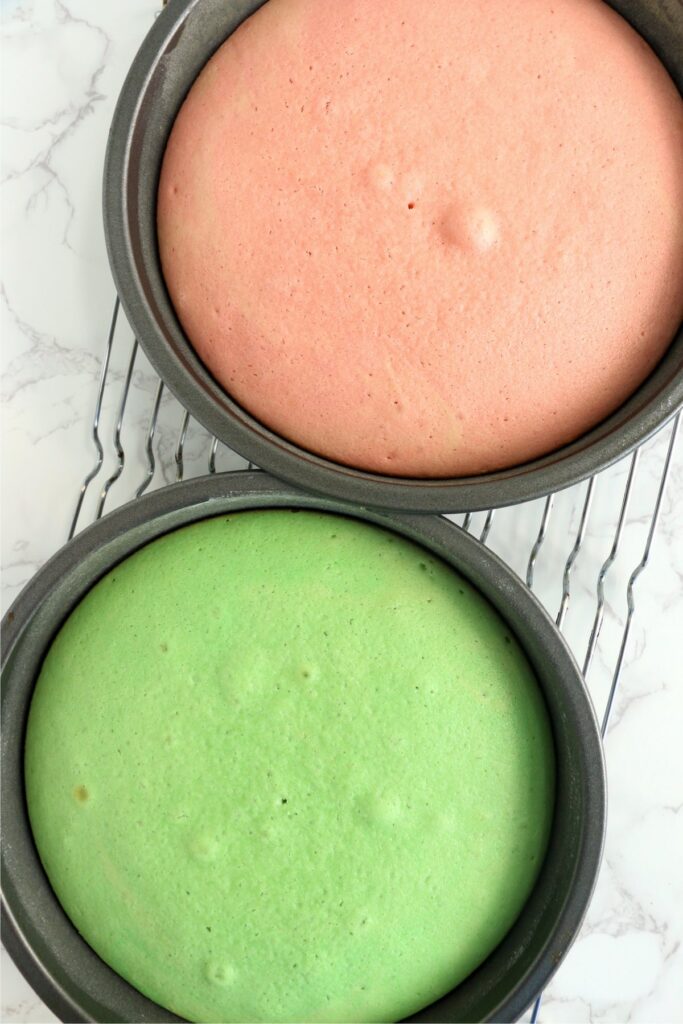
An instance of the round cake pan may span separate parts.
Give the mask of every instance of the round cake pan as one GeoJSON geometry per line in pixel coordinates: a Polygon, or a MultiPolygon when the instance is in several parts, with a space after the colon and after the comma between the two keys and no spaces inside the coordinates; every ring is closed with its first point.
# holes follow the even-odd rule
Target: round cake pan
{"type": "MultiPolygon", "coordinates": [[[[419,543],[449,563],[471,581],[506,620],[526,652],[542,688],[552,724],[557,764],[556,806],[548,851],[536,886],[515,925],[486,961],[452,992],[410,1019],[417,1021],[512,1021],[519,1017],[552,976],[578,932],[593,889],[601,857],[605,819],[605,777],[601,742],[592,706],[574,659],[550,618],[517,576],[482,545],[445,518],[368,510],[291,489],[262,473],[242,473],[202,478],[163,489],[126,506],[87,529],[46,564],[19,597],[2,623],[2,905],[4,942],[32,986],[62,1020],[148,1022],[178,1019],[139,994],[101,961],[80,936],[64,914],[43,871],[32,837],[24,795],[23,748],[27,715],[37,674],[55,633],[85,593],[117,563],[148,542],[172,530],[210,516],[247,509],[282,507],[309,508],[352,516],[388,528],[419,543]]],[[[102,622],[102,629],[115,629],[117,624],[102,622]]]]}
{"type": "MultiPolygon", "coordinates": [[[[683,403],[683,329],[679,329],[662,361],[634,395],[615,413],[577,441],[532,462],[481,476],[452,479],[411,479],[374,474],[338,464],[304,450],[270,431],[230,398],[202,364],[184,334],[167,293],[161,271],[156,234],[156,197],[160,168],[168,136],[181,103],[204,64],[232,31],[261,5],[264,0],[172,0],[158,18],[135,59],[122,90],[111,126],[104,177],[104,218],[109,257],[118,292],[131,325],[155,369],[185,407],[216,437],[258,466],[297,485],[346,500],[404,511],[442,512],[470,511],[522,502],[575,483],[616,461],[656,431],[683,403]]],[[[683,93],[683,23],[679,0],[612,0],[611,4],[649,42],[683,93]]]]}

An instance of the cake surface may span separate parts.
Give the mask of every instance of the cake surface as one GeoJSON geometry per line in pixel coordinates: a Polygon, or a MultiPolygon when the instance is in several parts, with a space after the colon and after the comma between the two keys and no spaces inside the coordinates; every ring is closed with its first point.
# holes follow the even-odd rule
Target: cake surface
{"type": "Polygon", "coordinates": [[[203,521],[156,540],[120,564],[90,591],[66,621],[46,657],[30,709],[25,762],[28,806],[36,843],[54,891],[79,931],[105,961],[151,999],[191,1021],[391,1021],[405,1017],[450,990],[492,951],[516,918],[537,877],[548,837],[554,802],[554,756],[547,712],[532,670],[505,623],[471,585],[421,547],[379,528],[327,513],[279,511],[244,512],[203,521]]]}
{"type": "Polygon", "coordinates": [[[306,449],[354,467],[395,475],[437,478],[474,474],[527,461],[575,439],[619,407],[658,363],[683,316],[683,103],[666,71],[643,40],[603,0],[428,0],[268,0],[215,54],[191,89],[171,133],[162,168],[158,204],[158,238],[165,279],[180,321],[202,361],[230,395],[264,425],[306,449]]]}

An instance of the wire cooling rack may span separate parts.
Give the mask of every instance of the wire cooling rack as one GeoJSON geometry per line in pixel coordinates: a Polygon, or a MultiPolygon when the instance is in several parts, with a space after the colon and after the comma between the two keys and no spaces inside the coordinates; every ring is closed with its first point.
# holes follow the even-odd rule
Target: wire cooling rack
{"type": "MultiPolygon", "coordinates": [[[[658,434],[613,467],[572,488],[526,504],[504,509],[449,516],[461,528],[473,534],[503,557],[543,602],[570,644],[586,678],[605,737],[624,668],[642,575],[647,569],[665,494],[680,421],[680,412],[658,434]]],[[[150,366],[127,324],[116,297],[107,336],[92,420],[93,462],[78,491],[68,538],[89,522],[121,504],[158,487],[192,476],[253,467],[204,431],[169,392],[150,366]]],[[[535,1023],[540,1010],[540,997],[528,1018],[535,1023]]]]}

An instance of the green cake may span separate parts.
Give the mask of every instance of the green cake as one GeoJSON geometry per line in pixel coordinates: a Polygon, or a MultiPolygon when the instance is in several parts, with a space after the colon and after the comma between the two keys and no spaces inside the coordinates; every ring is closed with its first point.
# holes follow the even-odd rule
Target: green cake
{"type": "Polygon", "coordinates": [[[531,667],[503,620],[470,584],[426,550],[390,532],[349,518],[310,511],[268,510],[210,518],[167,535],[130,556],[92,588],[60,630],[43,664],[29,714],[25,760],[28,806],[37,847],[57,897],[84,938],[110,966],[148,997],[191,1022],[400,1021],[453,988],[491,952],[510,928],[530,893],[543,858],[554,808],[554,754],[548,716],[531,667]]]}

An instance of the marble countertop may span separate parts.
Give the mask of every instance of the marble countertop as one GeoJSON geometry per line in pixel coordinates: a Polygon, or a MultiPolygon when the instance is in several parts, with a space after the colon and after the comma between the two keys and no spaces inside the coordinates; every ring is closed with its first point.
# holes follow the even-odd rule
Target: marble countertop
{"type": "MultiPolygon", "coordinates": [[[[101,173],[108,126],[124,74],[156,11],[157,0],[0,0],[4,36],[2,337],[3,383],[2,594],[3,610],[46,559],[67,539],[82,479],[93,464],[92,418],[115,294],[107,264],[100,212],[101,173]]],[[[683,775],[681,664],[683,660],[683,439],[672,460],[649,564],[635,584],[635,611],[606,742],[610,807],[604,864],[583,931],[545,994],[539,1020],[546,1022],[670,1022],[683,1020],[683,775]]],[[[121,316],[118,320],[103,397],[100,432],[105,448],[103,467],[86,494],[79,526],[96,516],[103,486],[118,468],[113,436],[124,393],[126,401],[121,437],[126,463],[106,495],[106,511],[131,497],[147,476],[146,436],[159,385],[121,316]],[[131,356],[130,390],[124,392],[131,356]]],[[[642,556],[671,433],[669,426],[641,451],[617,557],[607,577],[604,627],[586,680],[601,716],[626,622],[628,578],[642,556]]],[[[569,576],[570,601],[563,629],[581,662],[595,613],[598,573],[611,548],[630,463],[628,459],[597,478],[581,544],[569,576]]],[[[564,566],[580,532],[586,484],[557,495],[536,564],[534,588],[554,615],[560,607],[564,566]]],[[[487,542],[524,575],[544,510],[543,501],[497,512],[487,542]]],[[[151,487],[161,486],[179,475],[178,446],[185,416],[173,397],[162,392],[154,439],[155,466],[151,487]]],[[[55,1020],[2,950],[2,1021],[42,1022],[55,1020]]],[[[211,439],[191,420],[182,447],[182,471],[186,476],[208,471],[211,439]]],[[[219,470],[244,466],[240,458],[219,446],[215,462],[219,470]]],[[[470,528],[481,532],[485,516],[478,515],[470,528]]]]}

